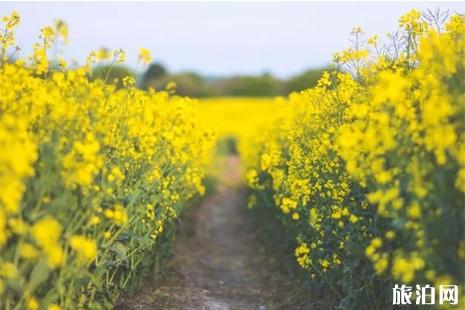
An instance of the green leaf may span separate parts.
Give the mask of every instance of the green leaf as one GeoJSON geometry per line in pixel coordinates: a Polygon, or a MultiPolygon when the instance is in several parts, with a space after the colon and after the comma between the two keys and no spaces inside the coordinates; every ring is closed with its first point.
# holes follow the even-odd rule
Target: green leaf
{"type": "Polygon", "coordinates": [[[121,259],[127,259],[127,248],[124,244],[120,242],[116,242],[113,246],[112,249],[119,257],[121,259]]]}
{"type": "Polygon", "coordinates": [[[31,273],[31,274],[28,285],[28,289],[32,292],[41,284],[47,280],[50,274],[50,271],[48,267],[45,262],[41,260],[34,267],[31,273]]]}

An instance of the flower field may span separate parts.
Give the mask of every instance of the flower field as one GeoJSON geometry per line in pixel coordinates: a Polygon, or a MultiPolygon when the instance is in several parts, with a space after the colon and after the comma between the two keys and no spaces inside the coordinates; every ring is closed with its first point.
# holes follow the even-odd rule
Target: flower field
{"type": "MultiPolygon", "coordinates": [[[[382,39],[376,36],[366,38],[362,28],[353,29],[353,47],[335,54],[330,69],[324,72],[316,87],[293,93],[287,98],[211,98],[193,99],[175,95],[172,90],[140,89],[132,76],[127,76],[117,83],[108,83],[109,71],[105,79],[92,79],[92,72],[103,60],[113,66],[125,62],[126,54],[122,49],[91,52],[83,66],[68,65],[61,57],[49,57],[55,46],[68,40],[68,27],[62,20],[42,29],[32,54],[25,58],[16,57],[15,30],[21,17],[15,12],[2,19],[0,38],[0,256],[0,310],[111,309],[122,293],[137,290],[145,274],[167,255],[180,214],[197,197],[205,194],[206,177],[212,164],[221,165],[214,150],[216,143],[230,139],[241,158],[249,198],[243,207],[268,213],[282,224],[283,233],[293,246],[293,255],[305,284],[311,290],[322,292],[334,302],[330,307],[345,309],[384,309],[392,301],[391,288],[396,284],[459,285],[459,308],[465,306],[465,16],[453,13],[442,21],[413,10],[399,18],[398,31],[382,39]]],[[[151,62],[150,51],[141,48],[138,61],[143,64],[151,62]]],[[[241,192],[234,192],[237,201],[241,201],[241,192]]]]}
{"type": "MultiPolygon", "coordinates": [[[[44,309],[109,308],[122,288],[129,286],[151,260],[154,247],[164,236],[188,199],[204,190],[202,183],[204,167],[212,140],[211,134],[199,128],[192,116],[193,103],[189,99],[172,96],[165,92],[145,92],[135,89],[131,79],[125,80],[125,88],[119,90],[100,81],[89,82],[86,76],[89,72],[90,66],[67,70],[53,67],[44,56],[53,41],[66,34],[65,29],[46,27],[41,32],[41,44],[34,47],[36,53],[29,59],[7,62],[6,51],[14,42],[14,28],[19,22],[19,15],[15,13],[3,19],[7,31],[0,36],[2,47],[0,75],[0,144],[3,151],[0,157],[0,309],[44,309]]],[[[113,56],[117,62],[125,55],[117,50],[113,56]]]]}
{"type": "Polygon", "coordinates": [[[452,15],[442,27],[428,23],[414,10],[400,18],[396,42],[392,36],[383,44],[376,36],[363,40],[363,31],[356,27],[353,32],[355,47],[334,55],[334,71],[323,74],[317,87],[293,94],[289,97],[291,113],[240,146],[242,154],[249,168],[246,177],[253,194],[249,198],[249,207],[264,207],[277,214],[290,237],[296,241],[295,257],[303,272],[312,280],[311,284],[337,296],[337,303],[341,308],[360,309],[371,303],[375,309],[391,303],[390,287],[395,283],[413,284],[428,283],[432,285],[461,284],[462,304],[465,255],[464,226],[465,150],[465,18],[459,15],[452,15]]]}
{"type": "Polygon", "coordinates": [[[216,136],[220,138],[229,137],[239,140],[246,139],[250,134],[259,130],[263,125],[281,117],[289,112],[287,101],[283,97],[271,98],[228,98],[218,97],[216,98],[210,98],[200,99],[197,108],[199,123],[202,127],[214,129],[216,136]]]}

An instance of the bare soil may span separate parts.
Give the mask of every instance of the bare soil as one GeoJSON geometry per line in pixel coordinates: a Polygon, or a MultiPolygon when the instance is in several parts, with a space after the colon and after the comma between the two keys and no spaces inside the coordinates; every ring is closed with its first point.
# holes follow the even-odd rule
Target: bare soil
{"type": "Polygon", "coordinates": [[[174,247],[173,257],[168,275],[159,280],[149,275],[143,287],[134,297],[124,297],[117,309],[165,309],[174,310],[181,309],[210,310],[256,309],[260,310],[281,309],[316,309],[322,306],[310,301],[307,294],[301,289],[300,280],[295,274],[295,265],[290,251],[283,251],[281,246],[259,241],[258,221],[245,209],[245,193],[241,187],[239,158],[231,155],[226,162],[223,175],[220,179],[216,193],[208,197],[198,206],[185,212],[174,247]]]}

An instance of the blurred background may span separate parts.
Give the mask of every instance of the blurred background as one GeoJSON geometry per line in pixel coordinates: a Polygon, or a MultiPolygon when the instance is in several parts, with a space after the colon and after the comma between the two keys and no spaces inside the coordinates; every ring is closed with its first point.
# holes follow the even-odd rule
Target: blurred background
{"type": "MultiPolygon", "coordinates": [[[[177,94],[198,97],[230,96],[263,97],[283,95],[313,86],[321,73],[329,64],[333,53],[350,46],[350,31],[355,26],[361,26],[366,32],[367,37],[373,34],[382,35],[394,30],[399,16],[414,8],[421,10],[436,9],[464,12],[464,2],[450,2],[240,2],[95,2],[91,3],[81,2],[18,2],[0,3],[2,17],[17,9],[23,19],[17,31],[17,41],[21,49],[22,56],[30,54],[34,43],[38,42],[39,28],[52,24],[56,18],[64,20],[69,26],[69,44],[60,46],[58,52],[70,63],[83,63],[91,50],[123,48],[127,54],[126,65],[113,68],[109,82],[129,74],[137,77],[139,88],[153,87],[157,89],[165,88],[169,82],[175,82],[177,94]],[[137,54],[140,46],[151,50],[155,62],[147,66],[137,65],[137,54]]],[[[108,72],[104,65],[95,71],[95,77],[108,72]]]]}

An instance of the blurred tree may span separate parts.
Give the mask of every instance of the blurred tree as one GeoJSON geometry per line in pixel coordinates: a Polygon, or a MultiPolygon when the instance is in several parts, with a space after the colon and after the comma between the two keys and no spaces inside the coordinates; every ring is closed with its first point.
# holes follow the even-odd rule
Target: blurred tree
{"type": "Polygon", "coordinates": [[[177,74],[166,74],[160,78],[148,81],[147,87],[152,87],[158,90],[164,89],[172,82],[176,84],[176,88],[175,93],[182,96],[203,97],[207,95],[206,85],[202,77],[196,73],[188,72],[184,72],[177,74]]]}
{"type": "Polygon", "coordinates": [[[224,90],[226,95],[235,96],[251,96],[256,97],[265,96],[274,96],[279,95],[280,81],[272,76],[268,74],[264,74],[260,76],[241,76],[223,80],[224,86],[224,90]]]}
{"type": "Polygon", "coordinates": [[[173,74],[169,73],[165,67],[159,63],[152,63],[142,75],[139,84],[139,88],[146,89],[152,87],[158,90],[165,89],[170,82],[176,83],[176,94],[184,96],[200,97],[223,96],[265,97],[283,95],[287,95],[294,91],[298,91],[315,86],[324,69],[312,69],[294,76],[287,80],[281,80],[273,76],[271,73],[267,72],[257,76],[241,76],[218,78],[205,77],[193,72],[184,72],[173,74]]]}
{"type": "Polygon", "coordinates": [[[324,70],[329,70],[327,69],[311,69],[299,74],[294,76],[285,81],[283,87],[282,92],[283,96],[295,91],[299,91],[316,86],[318,80],[321,76],[324,70]]]}
{"type": "Polygon", "coordinates": [[[156,80],[160,79],[166,75],[168,74],[168,72],[164,66],[162,64],[158,63],[152,63],[150,65],[142,76],[141,82],[140,85],[142,89],[147,89],[149,86],[149,84],[156,80]]]}
{"type": "Polygon", "coordinates": [[[131,76],[135,78],[135,75],[133,71],[126,67],[121,65],[101,65],[103,66],[98,66],[92,71],[92,75],[88,79],[92,81],[99,79],[102,80],[108,84],[115,84],[118,89],[123,87],[123,78],[127,76],[131,76]]]}

